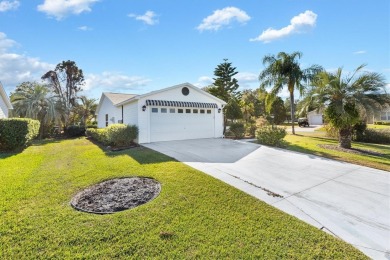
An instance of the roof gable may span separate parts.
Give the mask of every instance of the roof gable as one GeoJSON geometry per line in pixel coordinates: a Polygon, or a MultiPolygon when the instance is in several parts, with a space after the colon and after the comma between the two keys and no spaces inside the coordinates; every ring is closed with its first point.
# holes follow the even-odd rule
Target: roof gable
{"type": "Polygon", "coordinates": [[[119,93],[103,92],[102,94],[95,114],[98,114],[99,111],[105,98],[106,99],[107,99],[115,106],[124,101],[132,98],[138,95],[134,94],[127,94],[119,93]]]}
{"type": "Polygon", "coordinates": [[[116,93],[104,92],[106,93],[102,93],[114,104],[112,105],[116,105],[124,101],[134,97],[138,95],[134,94],[128,94],[116,93]]]}
{"type": "Polygon", "coordinates": [[[144,94],[136,96],[135,96],[117,104],[116,105],[118,106],[126,104],[133,101],[134,100],[142,98],[146,98],[146,97],[164,92],[169,91],[173,89],[185,87],[187,87],[189,88],[213,99],[216,101],[225,105],[227,103],[226,102],[216,97],[205,91],[204,91],[197,87],[189,83],[183,83],[181,84],[175,85],[171,87],[166,88],[154,91],[144,94]]]}

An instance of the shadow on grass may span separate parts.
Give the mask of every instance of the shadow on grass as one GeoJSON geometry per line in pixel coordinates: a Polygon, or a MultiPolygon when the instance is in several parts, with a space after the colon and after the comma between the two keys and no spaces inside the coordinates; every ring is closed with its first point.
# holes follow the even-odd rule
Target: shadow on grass
{"type": "Polygon", "coordinates": [[[31,144],[25,147],[18,148],[12,151],[0,151],[0,159],[5,159],[20,154],[26,149],[31,146],[38,146],[45,145],[49,143],[57,143],[61,140],[51,139],[44,139],[40,140],[33,140],[31,144]]]}
{"type": "Polygon", "coordinates": [[[130,157],[136,161],[140,164],[152,164],[170,162],[175,162],[176,160],[163,154],[159,153],[155,151],[142,146],[134,147],[131,148],[118,151],[112,151],[105,146],[100,143],[95,141],[95,140],[89,138],[85,139],[89,141],[98,147],[104,152],[106,156],[111,157],[121,156],[126,155],[130,157]]]}
{"type": "Polygon", "coordinates": [[[0,151],[0,160],[3,159],[4,159],[14,156],[18,155],[18,154],[22,152],[10,152],[0,151]]]}

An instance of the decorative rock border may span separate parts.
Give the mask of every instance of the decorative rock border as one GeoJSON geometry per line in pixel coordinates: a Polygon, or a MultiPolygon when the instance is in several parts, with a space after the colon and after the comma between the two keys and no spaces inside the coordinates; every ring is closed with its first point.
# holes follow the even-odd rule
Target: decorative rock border
{"type": "Polygon", "coordinates": [[[154,179],[145,177],[131,177],[127,178],[120,178],[108,180],[89,187],[81,191],[74,196],[70,202],[71,206],[77,210],[89,213],[100,214],[110,214],[128,209],[130,209],[146,203],[158,196],[161,190],[161,184],[154,179]]]}

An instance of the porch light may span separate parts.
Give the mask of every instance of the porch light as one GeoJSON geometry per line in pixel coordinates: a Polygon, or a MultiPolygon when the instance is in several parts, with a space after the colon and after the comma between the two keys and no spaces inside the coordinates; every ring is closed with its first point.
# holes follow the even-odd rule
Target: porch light
{"type": "Polygon", "coordinates": [[[145,111],[146,109],[146,105],[143,105],[142,107],[142,111],[145,111]]]}

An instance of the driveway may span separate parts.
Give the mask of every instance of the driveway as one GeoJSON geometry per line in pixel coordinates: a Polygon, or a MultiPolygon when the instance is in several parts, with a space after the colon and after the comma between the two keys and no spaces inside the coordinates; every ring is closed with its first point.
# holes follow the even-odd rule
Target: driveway
{"type": "Polygon", "coordinates": [[[165,154],[227,183],[269,204],[351,244],[373,259],[390,259],[390,173],[383,171],[305,154],[254,144],[249,142],[224,139],[199,139],[192,140],[161,142],[146,144],[144,146],[165,154]]]}

